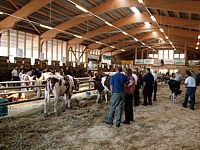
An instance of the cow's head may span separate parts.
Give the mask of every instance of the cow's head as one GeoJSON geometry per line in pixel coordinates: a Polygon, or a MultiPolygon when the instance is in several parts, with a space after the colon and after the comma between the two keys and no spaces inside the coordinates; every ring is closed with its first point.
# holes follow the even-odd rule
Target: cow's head
{"type": "Polygon", "coordinates": [[[79,87],[80,81],[77,79],[73,79],[74,83],[74,90],[75,90],[79,91],[79,87]]]}

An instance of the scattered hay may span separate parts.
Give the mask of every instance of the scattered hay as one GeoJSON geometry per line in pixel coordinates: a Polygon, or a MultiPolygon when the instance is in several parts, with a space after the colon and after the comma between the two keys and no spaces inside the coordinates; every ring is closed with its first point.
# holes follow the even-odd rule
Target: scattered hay
{"type": "MultiPolygon", "coordinates": [[[[178,104],[173,104],[169,98],[169,91],[167,86],[159,85],[159,89],[157,98],[158,102],[153,102],[153,105],[146,107],[142,106],[134,107],[134,111],[135,121],[128,125],[121,124],[121,128],[112,127],[105,124],[104,122],[107,118],[110,103],[106,104],[104,103],[92,103],[83,108],[79,107],[80,102],[84,100],[89,103],[96,100],[96,95],[92,95],[87,98],[84,93],[82,96],[74,97],[71,102],[73,107],[70,109],[66,109],[62,100],[59,103],[59,110],[60,114],[57,118],[53,114],[53,106],[52,104],[50,110],[52,113],[46,119],[43,115],[43,106],[38,107],[22,113],[19,115],[4,117],[0,118],[0,149],[67,149],[71,150],[78,149],[85,149],[89,150],[96,149],[124,149],[128,150],[137,149],[143,149],[148,150],[161,149],[165,150],[172,149],[200,149],[200,122],[199,118],[200,110],[200,103],[198,99],[200,94],[200,90],[197,89],[195,111],[192,111],[188,108],[183,108],[181,105],[184,95],[185,89],[183,88],[183,93],[179,97],[178,104]]],[[[122,122],[124,118],[124,113],[123,115],[122,122]]]]}

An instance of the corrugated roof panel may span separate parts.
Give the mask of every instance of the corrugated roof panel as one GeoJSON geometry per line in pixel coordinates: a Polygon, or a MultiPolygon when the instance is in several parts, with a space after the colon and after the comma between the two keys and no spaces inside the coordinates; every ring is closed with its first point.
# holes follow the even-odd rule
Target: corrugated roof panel
{"type": "Polygon", "coordinates": [[[193,14],[192,12],[191,17],[191,19],[194,20],[196,20],[200,21],[200,14],[193,14]]]}
{"type": "Polygon", "coordinates": [[[188,13],[180,12],[179,15],[180,13],[180,18],[187,19],[189,19],[189,14],[188,13]]]}

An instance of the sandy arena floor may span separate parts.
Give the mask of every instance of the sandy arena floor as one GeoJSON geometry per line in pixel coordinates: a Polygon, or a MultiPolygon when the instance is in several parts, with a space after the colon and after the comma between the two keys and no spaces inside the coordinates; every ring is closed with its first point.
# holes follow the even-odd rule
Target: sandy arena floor
{"type": "MultiPolygon", "coordinates": [[[[96,96],[92,94],[91,97],[85,97],[85,93],[81,95],[73,96],[73,100],[72,102],[73,108],[70,110],[65,108],[60,103],[60,116],[56,118],[53,114],[46,118],[44,117],[43,112],[42,101],[33,102],[11,106],[8,117],[0,117],[0,149],[50,149],[55,149],[72,150],[76,149],[81,150],[112,149],[121,150],[129,150],[138,149],[153,150],[157,149],[162,150],[176,149],[195,150],[200,149],[200,99],[200,88],[197,89],[195,110],[193,111],[188,108],[183,108],[181,105],[185,93],[184,88],[182,85],[183,94],[177,98],[179,99],[178,104],[173,104],[169,98],[169,91],[167,85],[159,85],[157,97],[158,101],[154,102],[152,106],[140,106],[134,107],[135,121],[128,125],[121,124],[121,128],[117,128],[114,126],[109,126],[104,123],[107,117],[109,110],[109,104],[101,103],[96,105],[95,102],[96,96]],[[78,107],[79,103],[83,99],[94,103],[93,105],[82,108],[78,107]]],[[[124,120],[124,115],[122,121],[124,120]]]]}

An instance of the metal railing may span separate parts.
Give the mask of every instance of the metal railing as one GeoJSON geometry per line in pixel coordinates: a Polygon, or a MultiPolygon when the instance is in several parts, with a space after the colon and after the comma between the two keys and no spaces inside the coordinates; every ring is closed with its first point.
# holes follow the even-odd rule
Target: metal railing
{"type": "MultiPolygon", "coordinates": [[[[19,101],[9,102],[5,103],[1,103],[0,106],[3,106],[17,104],[27,102],[35,101],[39,100],[43,100],[45,98],[43,97],[39,97],[41,98],[26,99],[19,101]]],[[[84,77],[83,80],[87,80],[87,81],[81,81],[80,84],[83,84],[88,85],[88,89],[83,90],[79,91],[75,91],[73,92],[74,94],[79,93],[85,92],[87,91],[96,90],[93,88],[91,88],[91,86],[94,81],[92,80],[88,80],[84,77]],[[87,84],[84,83],[89,83],[87,84]]],[[[37,87],[45,87],[44,83],[43,85],[39,85],[23,86],[7,87],[0,88],[0,92],[2,90],[6,90],[6,91],[14,89],[32,88],[37,87]]],[[[19,93],[23,93],[34,92],[34,90],[29,90],[27,91],[20,91],[12,92],[0,93],[0,97],[2,95],[6,95],[19,93]]],[[[5,84],[20,83],[29,82],[31,81],[9,81],[5,82],[0,82],[1,85],[1,83],[5,84]]],[[[81,80],[83,78],[76,78],[77,79],[81,80]]],[[[34,82],[37,80],[33,80],[30,82],[34,82]]],[[[53,97],[55,96],[51,96],[51,98],[53,97]]],[[[90,79],[89,77],[88,79],[90,79]]],[[[42,88],[41,90],[43,90],[42,88]]]]}

